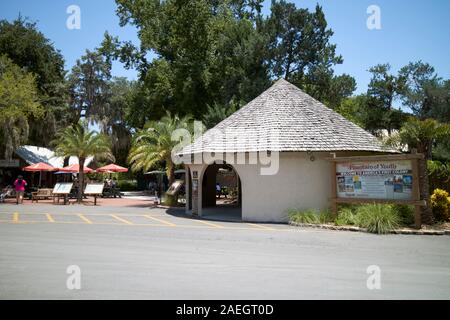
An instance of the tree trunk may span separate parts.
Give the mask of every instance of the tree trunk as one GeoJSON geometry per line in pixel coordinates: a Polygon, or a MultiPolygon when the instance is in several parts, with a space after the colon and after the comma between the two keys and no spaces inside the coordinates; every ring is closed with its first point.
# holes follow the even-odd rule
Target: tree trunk
{"type": "Polygon", "coordinates": [[[78,203],[81,203],[82,201],[83,192],[84,180],[84,168],[85,158],[79,158],[79,179],[78,198],[78,203]]]}
{"type": "Polygon", "coordinates": [[[171,186],[174,181],[175,169],[173,163],[168,163],[167,165],[167,169],[168,181],[169,187],[171,186]]]}
{"type": "Polygon", "coordinates": [[[424,146],[419,146],[418,151],[424,155],[424,159],[419,159],[419,184],[420,194],[421,200],[426,200],[426,206],[421,208],[421,215],[422,223],[425,224],[430,225],[434,223],[434,218],[432,212],[431,206],[431,202],[429,188],[429,181],[427,165],[427,161],[429,157],[428,154],[428,147],[425,143],[424,146]]]}

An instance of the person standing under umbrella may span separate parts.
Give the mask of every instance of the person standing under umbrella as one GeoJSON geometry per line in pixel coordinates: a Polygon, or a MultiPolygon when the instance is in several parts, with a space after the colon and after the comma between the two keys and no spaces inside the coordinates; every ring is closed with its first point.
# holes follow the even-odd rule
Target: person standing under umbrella
{"type": "Polygon", "coordinates": [[[16,194],[16,204],[22,204],[23,202],[23,198],[26,185],[27,187],[27,182],[24,180],[22,175],[19,175],[15,182],[14,183],[16,194]]]}

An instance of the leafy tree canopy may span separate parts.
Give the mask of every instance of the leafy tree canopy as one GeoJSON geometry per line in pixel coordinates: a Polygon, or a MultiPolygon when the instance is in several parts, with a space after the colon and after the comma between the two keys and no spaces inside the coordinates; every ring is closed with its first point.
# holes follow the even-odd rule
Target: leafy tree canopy
{"type": "Polygon", "coordinates": [[[0,156],[10,159],[14,150],[28,139],[29,131],[29,119],[32,117],[39,119],[43,116],[44,111],[39,101],[39,96],[35,76],[16,65],[5,55],[1,55],[0,58],[0,150],[0,156]]]}

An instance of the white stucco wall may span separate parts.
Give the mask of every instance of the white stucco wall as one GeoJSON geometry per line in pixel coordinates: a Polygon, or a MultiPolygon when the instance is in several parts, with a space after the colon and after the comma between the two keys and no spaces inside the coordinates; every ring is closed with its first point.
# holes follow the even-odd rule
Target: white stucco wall
{"type": "Polygon", "coordinates": [[[242,218],[246,221],[273,222],[284,222],[288,220],[286,210],[290,208],[308,209],[306,208],[324,209],[329,206],[330,188],[330,166],[329,162],[323,159],[324,155],[315,155],[316,161],[310,161],[310,157],[305,153],[280,153],[280,159],[279,170],[276,175],[260,175],[259,165],[236,165],[235,167],[240,176],[242,185],[242,218]]]}
{"type": "MultiPolygon", "coordinates": [[[[284,222],[288,220],[286,210],[290,208],[308,209],[306,208],[324,209],[329,206],[330,190],[330,163],[323,158],[330,157],[330,153],[322,154],[314,154],[315,161],[310,161],[310,156],[305,153],[279,153],[279,169],[276,175],[260,175],[260,164],[251,165],[247,164],[233,165],[241,180],[242,190],[242,217],[243,221],[274,222],[284,222]]],[[[189,169],[199,171],[199,215],[201,215],[201,182],[207,165],[190,165],[189,169]]]]}

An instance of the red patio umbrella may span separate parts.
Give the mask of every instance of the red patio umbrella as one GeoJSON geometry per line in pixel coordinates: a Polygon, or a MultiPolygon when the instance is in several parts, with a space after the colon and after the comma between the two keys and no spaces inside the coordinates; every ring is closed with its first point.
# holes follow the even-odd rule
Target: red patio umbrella
{"type": "MultiPolygon", "coordinates": [[[[73,164],[71,165],[70,165],[60,169],[59,171],[64,172],[75,173],[79,173],[80,169],[79,164],[73,164]]],[[[90,173],[94,171],[94,170],[88,167],[84,166],[83,171],[85,173],[90,173]]]]}
{"type": "Polygon", "coordinates": [[[58,169],[48,164],[41,162],[34,164],[23,168],[24,171],[36,172],[49,171],[57,171],[58,169]]]}
{"type": "Polygon", "coordinates": [[[115,164],[111,164],[109,165],[108,165],[101,167],[96,170],[98,172],[112,173],[117,172],[128,172],[128,168],[122,167],[115,164]]]}
{"type": "Polygon", "coordinates": [[[39,188],[41,184],[42,174],[43,170],[45,172],[57,171],[58,169],[48,164],[43,162],[39,162],[39,163],[34,164],[23,168],[23,171],[34,172],[40,172],[39,181],[39,188]]]}

